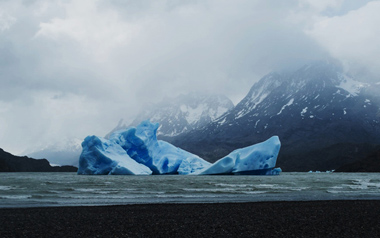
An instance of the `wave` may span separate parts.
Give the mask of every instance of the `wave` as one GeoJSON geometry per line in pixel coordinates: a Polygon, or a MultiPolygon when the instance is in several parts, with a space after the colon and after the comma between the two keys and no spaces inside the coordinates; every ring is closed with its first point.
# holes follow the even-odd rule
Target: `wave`
{"type": "Polygon", "coordinates": [[[1,194],[0,199],[18,199],[16,200],[21,199],[28,199],[33,197],[30,195],[2,195],[1,194]]]}

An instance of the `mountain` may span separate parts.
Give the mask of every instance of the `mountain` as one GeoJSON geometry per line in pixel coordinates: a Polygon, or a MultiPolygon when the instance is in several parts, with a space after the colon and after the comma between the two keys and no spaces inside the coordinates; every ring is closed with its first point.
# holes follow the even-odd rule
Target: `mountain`
{"type": "Polygon", "coordinates": [[[335,170],[337,172],[380,172],[380,147],[378,150],[362,159],[356,161],[352,163],[346,164],[342,166],[335,170]]]}
{"type": "MultiPolygon", "coordinates": [[[[167,136],[173,136],[178,135],[186,131],[202,127],[229,110],[233,108],[233,103],[227,97],[220,95],[208,95],[196,93],[192,93],[185,95],[181,95],[172,99],[167,99],[160,103],[147,108],[135,118],[131,125],[122,124],[124,120],[120,120],[117,126],[109,133],[104,137],[108,137],[113,132],[117,130],[124,129],[132,125],[136,127],[141,121],[149,119],[155,122],[159,122],[161,126],[158,131],[158,135],[167,136]]],[[[69,165],[78,166],[79,158],[82,151],[81,144],[83,140],[74,138],[57,141],[58,142],[27,150],[23,153],[34,158],[46,158],[51,164],[64,165],[69,165]]]]}
{"type": "Polygon", "coordinates": [[[51,164],[62,165],[69,165],[78,166],[79,161],[79,157],[82,151],[81,143],[84,141],[76,138],[71,139],[64,139],[54,143],[46,145],[44,147],[29,149],[23,153],[28,156],[39,159],[46,158],[51,164]]]}
{"type": "MultiPolygon", "coordinates": [[[[168,98],[157,104],[151,106],[142,111],[129,126],[136,126],[145,120],[149,119],[153,122],[158,122],[160,126],[157,133],[158,136],[163,136],[168,137],[177,136],[188,131],[201,128],[208,124],[217,118],[223,115],[234,107],[232,101],[225,96],[221,95],[211,95],[196,93],[190,93],[186,95],[180,95],[175,98],[168,98]]],[[[121,120],[117,126],[109,133],[105,136],[107,137],[114,131],[127,128],[127,125],[123,124],[121,120]]]]}
{"type": "Polygon", "coordinates": [[[326,62],[318,62],[303,67],[293,72],[279,73],[270,73],[253,85],[246,97],[233,108],[220,117],[203,127],[195,129],[175,137],[165,137],[169,142],[207,159],[211,162],[237,148],[242,147],[265,140],[274,135],[279,135],[282,145],[278,165],[285,171],[332,170],[346,163],[353,162],[355,156],[345,156],[349,155],[363,155],[374,149],[376,145],[380,144],[380,109],[378,97],[373,93],[368,93],[373,85],[358,82],[350,76],[344,73],[340,67],[326,62]]]}
{"type": "Polygon", "coordinates": [[[0,172],[76,172],[78,168],[71,166],[51,166],[46,159],[35,159],[24,156],[22,157],[13,155],[0,149],[0,172]]]}

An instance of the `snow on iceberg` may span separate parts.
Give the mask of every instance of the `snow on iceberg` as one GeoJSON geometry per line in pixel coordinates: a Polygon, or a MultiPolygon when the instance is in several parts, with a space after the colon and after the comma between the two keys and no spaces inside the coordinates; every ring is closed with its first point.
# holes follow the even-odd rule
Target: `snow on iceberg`
{"type": "Polygon", "coordinates": [[[206,175],[217,174],[246,174],[269,175],[279,174],[282,169],[274,169],[275,165],[280,148],[280,142],[278,137],[274,136],[266,141],[261,143],[233,151],[233,152],[212,164],[193,154],[179,148],[165,141],[157,140],[156,134],[159,124],[147,121],[143,121],[140,125],[115,132],[109,137],[109,140],[94,136],[87,137],[82,144],[83,150],[79,162],[78,174],[128,174],[132,175],[155,174],[183,174],[181,175],[198,174],[206,175]]]}

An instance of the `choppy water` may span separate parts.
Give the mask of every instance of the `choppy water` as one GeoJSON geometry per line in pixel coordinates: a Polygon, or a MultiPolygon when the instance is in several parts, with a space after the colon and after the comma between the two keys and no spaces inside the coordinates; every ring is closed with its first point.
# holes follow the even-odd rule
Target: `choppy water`
{"type": "Polygon", "coordinates": [[[188,203],[203,202],[207,203],[222,202],[277,201],[319,200],[334,199],[380,199],[380,173],[282,173],[278,176],[181,176],[175,175],[161,176],[80,176],[73,173],[0,173],[0,207],[60,206],[86,205],[106,205],[152,203],[188,203]]]}

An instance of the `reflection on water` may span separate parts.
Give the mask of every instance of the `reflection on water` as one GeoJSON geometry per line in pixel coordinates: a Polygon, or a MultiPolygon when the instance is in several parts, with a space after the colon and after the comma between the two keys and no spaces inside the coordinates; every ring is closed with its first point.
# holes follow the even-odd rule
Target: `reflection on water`
{"type": "Polygon", "coordinates": [[[94,205],[104,205],[150,203],[183,203],[200,202],[204,203],[223,202],[273,201],[315,200],[336,199],[380,199],[380,173],[283,173],[278,176],[181,176],[175,175],[161,176],[80,176],[73,173],[0,173],[0,207],[51,206],[94,205]]]}

